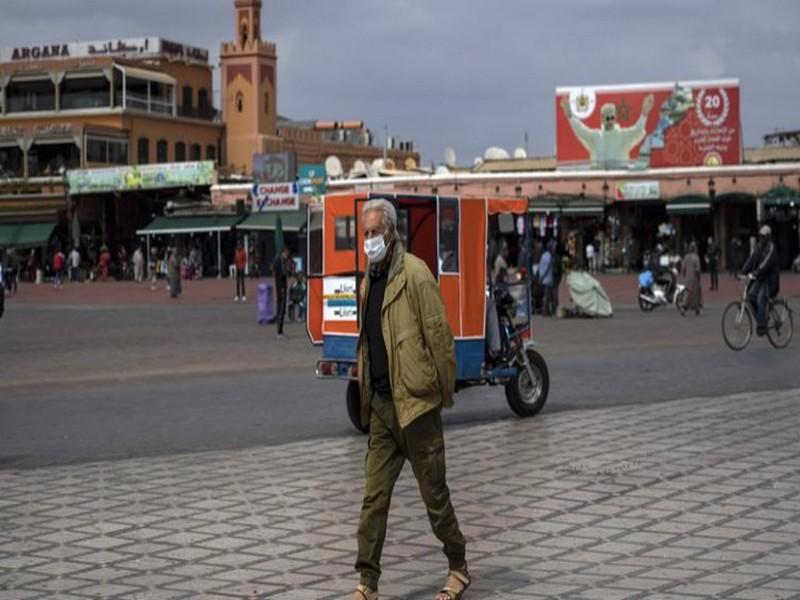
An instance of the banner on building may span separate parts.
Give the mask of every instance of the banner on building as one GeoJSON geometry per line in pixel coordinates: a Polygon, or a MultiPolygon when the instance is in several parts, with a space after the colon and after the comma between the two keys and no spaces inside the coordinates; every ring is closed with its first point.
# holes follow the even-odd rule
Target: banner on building
{"type": "Polygon", "coordinates": [[[67,180],[70,195],[122,191],[146,190],[190,186],[211,186],[214,180],[215,170],[214,161],[197,161],[193,162],[167,163],[108,168],[71,170],[67,172],[67,180]]]}
{"type": "Polygon", "coordinates": [[[144,37],[142,38],[119,38],[81,42],[57,43],[33,43],[0,49],[0,62],[32,61],[68,58],[88,58],[108,56],[133,59],[157,57],[163,55],[189,63],[208,64],[208,50],[156,37],[144,37]]]}
{"type": "Polygon", "coordinates": [[[294,152],[284,152],[281,153],[253,154],[253,174],[254,180],[258,182],[275,183],[294,181],[296,178],[296,165],[294,152]]]}
{"type": "Polygon", "coordinates": [[[298,182],[300,186],[300,194],[305,195],[320,196],[326,194],[326,186],[327,182],[326,169],[324,164],[304,164],[299,166],[298,173],[298,182]]]}
{"type": "Polygon", "coordinates": [[[615,200],[657,200],[661,198],[659,181],[624,181],[615,183],[615,200]]]}
{"type": "Polygon", "coordinates": [[[715,166],[741,163],[740,93],[738,80],[705,81],[611,86],[561,87],[556,90],[556,155],[558,168],[627,169],[640,169],[683,166],[715,166]]]}
{"type": "Polygon", "coordinates": [[[283,182],[279,183],[260,183],[254,184],[251,193],[253,201],[252,212],[259,212],[299,210],[300,204],[299,200],[298,187],[297,182],[283,182]]]}

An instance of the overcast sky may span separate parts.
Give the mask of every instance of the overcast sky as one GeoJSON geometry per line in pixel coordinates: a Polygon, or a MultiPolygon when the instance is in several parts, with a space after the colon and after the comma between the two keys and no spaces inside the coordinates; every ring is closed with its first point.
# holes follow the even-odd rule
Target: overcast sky
{"type": "MultiPolygon", "coordinates": [[[[278,112],[295,119],[361,119],[382,138],[385,125],[394,136],[415,141],[425,163],[441,162],[445,146],[455,147],[459,163],[468,164],[488,146],[523,147],[525,130],[529,132],[529,154],[553,154],[555,141],[555,87],[739,77],[742,91],[742,123],[745,146],[759,145],[764,134],[778,129],[800,129],[800,1],[698,1],[592,0],[580,1],[487,0],[263,0],[262,37],[278,43],[278,112]]],[[[120,37],[159,36],[210,49],[212,63],[217,66],[220,41],[234,39],[233,0],[0,0],[0,47],[120,37]]]]}

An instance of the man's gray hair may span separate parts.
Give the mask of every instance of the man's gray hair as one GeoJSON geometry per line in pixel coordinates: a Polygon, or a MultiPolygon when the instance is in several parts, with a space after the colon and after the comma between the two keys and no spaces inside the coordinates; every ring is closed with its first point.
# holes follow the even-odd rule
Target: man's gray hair
{"type": "Polygon", "coordinates": [[[367,201],[362,210],[362,219],[369,211],[380,211],[383,215],[383,221],[387,228],[393,232],[397,232],[397,213],[393,204],[387,200],[381,198],[367,201]]]}

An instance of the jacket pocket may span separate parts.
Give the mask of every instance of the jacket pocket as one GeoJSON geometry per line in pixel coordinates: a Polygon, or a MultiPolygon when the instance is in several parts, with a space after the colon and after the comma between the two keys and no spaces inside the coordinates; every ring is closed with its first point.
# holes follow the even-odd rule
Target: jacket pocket
{"type": "Polygon", "coordinates": [[[399,379],[410,395],[416,397],[423,397],[435,391],[439,385],[436,370],[430,352],[425,346],[420,332],[415,328],[410,328],[400,333],[397,337],[396,351],[398,356],[399,379]]]}

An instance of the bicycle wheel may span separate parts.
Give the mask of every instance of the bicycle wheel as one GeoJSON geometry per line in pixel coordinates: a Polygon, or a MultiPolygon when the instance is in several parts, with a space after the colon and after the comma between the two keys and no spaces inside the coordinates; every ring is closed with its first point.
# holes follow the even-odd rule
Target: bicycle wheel
{"type": "Polygon", "coordinates": [[[734,351],[739,351],[746,347],[750,340],[753,330],[753,320],[748,306],[742,302],[736,301],[728,304],[723,313],[722,320],[722,332],[725,343],[734,351]]]}
{"type": "Polygon", "coordinates": [[[770,343],[776,348],[781,349],[786,347],[791,340],[793,333],[793,322],[791,310],[786,302],[781,299],[773,302],[769,312],[767,335],[770,343]]]}

